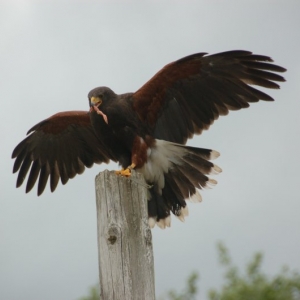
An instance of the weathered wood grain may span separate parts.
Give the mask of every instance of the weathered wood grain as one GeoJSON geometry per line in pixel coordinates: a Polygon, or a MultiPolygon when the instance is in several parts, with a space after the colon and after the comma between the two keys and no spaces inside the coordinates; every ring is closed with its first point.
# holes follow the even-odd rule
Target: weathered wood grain
{"type": "Polygon", "coordinates": [[[155,299],[154,274],[153,252],[152,245],[152,236],[151,231],[148,225],[147,202],[147,190],[145,182],[141,174],[133,172],[130,179],[117,175],[113,172],[107,170],[98,174],[96,178],[97,225],[98,227],[98,247],[101,300],[116,300],[155,299]]]}

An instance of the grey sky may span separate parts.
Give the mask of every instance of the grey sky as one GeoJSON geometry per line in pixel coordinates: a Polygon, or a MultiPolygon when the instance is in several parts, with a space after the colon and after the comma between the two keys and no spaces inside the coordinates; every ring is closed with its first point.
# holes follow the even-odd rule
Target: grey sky
{"type": "Polygon", "coordinates": [[[38,199],[36,190],[26,195],[23,187],[15,189],[16,176],[11,174],[13,162],[10,158],[12,150],[34,124],[59,111],[88,109],[87,92],[97,86],[108,86],[117,93],[135,91],[165,64],[195,52],[207,52],[212,53],[235,49],[243,49],[270,56],[280,65],[289,69],[285,76],[287,82],[281,85],[281,89],[268,92],[277,100],[273,103],[258,103],[243,111],[231,113],[217,121],[207,132],[189,142],[193,146],[212,148],[222,153],[216,162],[224,171],[216,177],[219,185],[202,193],[204,201],[200,204],[190,205],[190,215],[184,224],[173,218],[171,230],[153,229],[157,296],[169,289],[182,287],[187,276],[193,269],[200,272],[201,299],[205,299],[206,289],[221,285],[221,273],[216,256],[215,245],[218,240],[225,241],[238,265],[243,265],[256,250],[265,252],[264,271],[273,275],[284,264],[300,270],[300,240],[299,233],[300,217],[299,176],[300,99],[300,32],[300,1],[166,1],[0,1],[0,45],[1,147],[0,232],[1,236],[0,259],[0,298],[8,300],[25,299],[75,299],[86,293],[87,287],[97,281],[98,273],[94,177],[100,170],[115,168],[115,164],[96,166],[62,186],[53,195],[48,190],[38,199]]]}

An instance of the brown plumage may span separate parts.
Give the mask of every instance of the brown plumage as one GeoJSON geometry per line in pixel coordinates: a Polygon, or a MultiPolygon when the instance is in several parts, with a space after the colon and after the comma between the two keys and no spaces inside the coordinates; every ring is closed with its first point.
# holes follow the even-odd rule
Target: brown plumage
{"type": "Polygon", "coordinates": [[[38,179],[38,195],[42,194],[50,176],[50,188],[53,193],[60,179],[63,185],[71,178],[83,172],[85,167],[90,167],[95,163],[107,163],[111,160],[119,162],[123,168],[130,168],[121,173],[128,176],[132,167],[142,173],[149,184],[153,186],[149,191],[148,209],[151,227],[156,223],[163,228],[170,225],[170,211],[181,219],[188,213],[185,200],[189,198],[193,201],[200,201],[201,197],[197,190],[209,185],[213,185],[217,182],[206,176],[212,172],[217,173],[222,170],[209,161],[218,156],[218,152],[211,150],[184,146],[188,138],[201,133],[203,129],[207,129],[219,116],[228,114],[229,110],[237,110],[248,107],[249,103],[261,100],[272,101],[271,97],[251,86],[252,85],[275,89],[280,87],[275,82],[283,82],[284,78],[276,73],[285,71],[285,69],[271,63],[271,57],[255,55],[248,51],[229,51],[213,55],[200,53],[188,56],[167,65],[155,75],[136,92],[118,95],[108,88],[104,87],[93,89],[89,94],[90,112],[76,111],[59,113],[37,124],[28,131],[28,135],[14,150],[12,156],[15,160],[13,172],[18,172],[17,187],[21,186],[29,171],[26,192],[30,191],[38,179]]]}

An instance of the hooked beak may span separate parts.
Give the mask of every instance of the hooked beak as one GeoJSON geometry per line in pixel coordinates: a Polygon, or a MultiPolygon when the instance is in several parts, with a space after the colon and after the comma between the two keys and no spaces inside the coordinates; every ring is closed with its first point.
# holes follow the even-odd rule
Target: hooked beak
{"type": "Polygon", "coordinates": [[[90,102],[92,107],[97,106],[95,107],[99,107],[101,105],[102,101],[103,100],[98,97],[91,97],[91,101],[90,102]]]}

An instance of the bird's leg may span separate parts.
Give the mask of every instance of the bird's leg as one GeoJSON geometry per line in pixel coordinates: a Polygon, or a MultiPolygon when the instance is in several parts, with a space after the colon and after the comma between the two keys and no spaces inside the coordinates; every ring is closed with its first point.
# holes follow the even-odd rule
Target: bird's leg
{"type": "Polygon", "coordinates": [[[133,141],[133,143],[131,151],[131,165],[126,168],[116,172],[116,174],[128,177],[132,176],[131,175],[131,170],[132,170],[138,166],[139,168],[143,166],[147,159],[147,151],[148,147],[146,143],[143,138],[137,135],[136,135],[133,141]]]}
{"type": "Polygon", "coordinates": [[[126,177],[130,177],[131,175],[131,170],[135,168],[136,166],[137,165],[133,163],[125,169],[122,169],[118,171],[116,171],[114,172],[118,175],[121,175],[126,177]]]}

